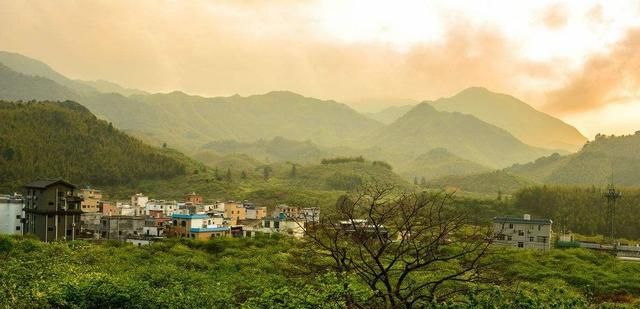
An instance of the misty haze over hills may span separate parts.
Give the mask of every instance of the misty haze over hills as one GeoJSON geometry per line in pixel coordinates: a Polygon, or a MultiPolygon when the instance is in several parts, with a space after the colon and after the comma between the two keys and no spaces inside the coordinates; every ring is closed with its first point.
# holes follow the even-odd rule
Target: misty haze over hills
{"type": "Polygon", "coordinates": [[[538,111],[514,97],[475,87],[469,88],[451,97],[413,105],[393,106],[376,113],[362,114],[339,102],[315,99],[286,91],[275,91],[260,95],[205,98],[178,92],[151,94],[105,81],[81,81],[69,79],[42,62],[12,53],[0,52],[0,100],[73,100],[88,108],[91,112],[122,130],[150,144],[158,146],[164,143],[210,164],[238,156],[250,156],[239,161],[255,166],[264,162],[316,162],[328,156],[364,156],[369,159],[387,161],[406,179],[422,177],[444,186],[468,175],[480,175],[493,169],[519,165],[505,169],[504,175],[517,175],[533,182],[572,182],[583,183],[602,182],[601,178],[561,176],[562,169],[555,170],[547,166],[560,166],[565,162],[576,162],[584,156],[579,153],[567,156],[555,154],[547,159],[534,160],[557,152],[563,154],[577,150],[587,139],[576,129],[556,118],[538,111]],[[442,181],[447,176],[459,177],[442,181]]]}

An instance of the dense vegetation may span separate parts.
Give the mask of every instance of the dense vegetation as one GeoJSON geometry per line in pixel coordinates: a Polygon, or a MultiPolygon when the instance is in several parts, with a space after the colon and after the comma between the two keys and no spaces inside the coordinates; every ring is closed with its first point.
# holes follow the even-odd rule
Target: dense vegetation
{"type": "Polygon", "coordinates": [[[117,130],[110,124],[93,116],[86,108],[74,102],[18,103],[0,102],[0,179],[0,187],[4,190],[15,190],[25,183],[38,178],[57,178],[62,177],[73,182],[98,185],[119,183],[126,184],[145,179],[162,179],[184,174],[189,160],[170,150],[153,148],[117,130]]]}
{"type": "Polygon", "coordinates": [[[477,174],[491,171],[491,169],[476,163],[469,160],[463,159],[455,155],[443,148],[437,148],[419,156],[405,164],[401,165],[398,172],[403,176],[408,177],[424,177],[426,181],[446,176],[463,175],[477,174]]]}
{"type": "MultiPolygon", "coordinates": [[[[586,235],[607,235],[606,214],[606,199],[603,195],[606,188],[586,187],[558,187],[540,186],[525,188],[514,195],[514,207],[525,212],[552,219],[555,224],[554,229],[558,231],[563,229],[586,235]]],[[[636,223],[640,221],[640,189],[622,189],[622,198],[617,201],[616,210],[616,224],[615,228],[617,236],[633,239],[640,239],[640,226],[636,223]]]]}
{"type": "Polygon", "coordinates": [[[492,172],[470,175],[461,175],[447,176],[432,180],[427,182],[426,186],[430,188],[436,188],[451,189],[472,192],[498,194],[513,193],[522,188],[535,185],[535,183],[519,176],[513,175],[503,171],[494,171],[492,172]]]}
{"type": "Polygon", "coordinates": [[[598,135],[595,140],[586,144],[578,153],[565,156],[555,155],[539,159],[529,164],[521,165],[516,165],[508,169],[509,172],[518,174],[524,177],[534,178],[541,182],[552,184],[577,185],[606,185],[612,181],[611,176],[616,184],[627,186],[640,186],[640,162],[637,157],[640,152],[640,133],[632,135],[620,136],[610,136],[598,135]]]}
{"type": "MultiPolygon", "coordinates": [[[[343,299],[345,291],[362,299],[370,297],[370,290],[353,278],[348,279],[349,290],[344,289],[345,282],[329,270],[308,268],[309,254],[297,240],[275,237],[249,240],[235,239],[220,239],[204,242],[185,240],[171,240],[143,247],[112,243],[92,244],[81,242],[45,244],[35,240],[0,236],[0,308],[195,308],[346,308],[343,299]]],[[[547,253],[511,250],[491,256],[492,261],[499,264],[499,282],[479,286],[475,292],[433,306],[439,308],[567,308],[606,307],[603,302],[632,303],[640,296],[640,280],[636,275],[640,270],[640,264],[620,262],[609,256],[580,249],[554,250],[547,253]]]]}

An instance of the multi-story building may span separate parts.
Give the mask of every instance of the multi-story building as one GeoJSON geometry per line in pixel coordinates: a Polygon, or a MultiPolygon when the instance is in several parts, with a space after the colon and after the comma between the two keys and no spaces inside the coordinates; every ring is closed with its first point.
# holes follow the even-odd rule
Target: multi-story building
{"type": "Polygon", "coordinates": [[[137,193],[131,197],[131,205],[134,207],[145,207],[145,205],[149,202],[149,198],[141,193],[137,193]]]}
{"type": "Polygon", "coordinates": [[[144,214],[149,215],[151,211],[162,211],[163,215],[167,217],[171,217],[175,213],[180,213],[178,203],[175,201],[155,200],[151,200],[145,204],[144,209],[144,214]]]}
{"type": "Polygon", "coordinates": [[[250,205],[245,204],[244,207],[246,211],[246,219],[251,220],[260,220],[266,217],[267,215],[267,207],[261,206],[255,206],[254,204],[250,204],[250,205]]]}
{"type": "Polygon", "coordinates": [[[89,188],[85,188],[79,190],[78,196],[84,200],[81,203],[81,210],[84,212],[99,212],[99,203],[102,199],[102,194],[100,190],[93,189],[89,188]]]}
{"type": "Polygon", "coordinates": [[[0,234],[14,234],[19,235],[23,234],[22,221],[24,217],[23,211],[24,203],[22,196],[17,194],[11,195],[0,195],[0,234]]]}
{"type": "Polygon", "coordinates": [[[131,237],[139,237],[144,234],[145,217],[133,216],[113,215],[115,216],[103,216],[101,219],[100,233],[102,238],[106,239],[123,240],[123,241],[131,237]]]}
{"type": "Polygon", "coordinates": [[[194,192],[191,193],[185,196],[185,201],[186,203],[190,203],[194,205],[202,205],[204,201],[202,196],[197,194],[194,192]]]}
{"type": "Polygon", "coordinates": [[[519,248],[529,248],[545,250],[550,249],[550,244],[552,229],[552,220],[548,219],[532,219],[530,215],[526,214],[522,217],[496,217],[493,221],[494,243],[519,248]]]}
{"type": "Polygon", "coordinates": [[[237,225],[239,220],[245,220],[246,218],[246,209],[242,206],[244,205],[231,201],[224,204],[224,214],[225,218],[229,219],[231,225],[237,225]]]}
{"type": "Polygon", "coordinates": [[[73,240],[80,230],[80,216],[82,212],[80,206],[82,199],[77,196],[76,186],[63,180],[58,179],[56,180],[40,180],[26,185],[25,204],[25,209],[24,234],[35,234],[39,239],[45,242],[63,240],[73,240]]]}
{"type": "Polygon", "coordinates": [[[283,204],[281,205],[276,206],[272,213],[272,217],[275,218],[298,218],[299,212],[299,208],[295,207],[288,206],[288,205],[283,204]]]}
{"type": "Polygon", "coordinates": [[[220,233],[225,234],[224,232],[229,230],[228,228],[224,229],[219,229],[224,227],[217,223],[223,223],[223,218],[219,218],[211,217],[205,214],[172,214],[173,226],[173,231],[176,236],[195,238],[200,239],[208,237],[220,235],[220,233]]]}

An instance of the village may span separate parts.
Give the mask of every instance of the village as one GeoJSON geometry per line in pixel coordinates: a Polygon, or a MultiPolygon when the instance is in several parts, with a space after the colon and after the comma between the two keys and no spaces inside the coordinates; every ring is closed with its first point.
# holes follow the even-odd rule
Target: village
{"type": "Polygon", "coordinates": [[[103,200],[102,191],[91,188],[79,188],[75,185],[60,179],[53,180],[40,180],[25,185],[25,194],[0,195],[0,233],[9,234],[33,234],[43,242],[74,240],[116,240],[131,243],[138,246],[145,245],[169,237],[183,237],[200,240],[221,237],[252,237],[259,233],[270,234],[275,233],[289,235],[293,237],[303,237],[306,225],[319,222],[320,212],[318,208],[302,208],[276,204],[270,212],[266,206],[259,206],[249,201],[216,201],[208,202],[200,195],[193,192],[186,195],[182,201],[153,199],[141,193],[135,194],[127,201],[111,201],[103,200]]]}
{"type": "MultiPolygon", "coordinates": [[[[80,188],[62,179],[35,181],[24,186],[24,194],[17,193],[0,195],[0,233],[20,235],[30,234],[45,242],[83,240],[97,241],[106,240],[122,241],[138,246],[147,245],[170,237],[203,240],[222,237],[233,237],[237,238],[254,237],[258,234],[270,235],[277,234],[300,238],[304,237],[306,230],[315,224],[320,224],[320,209],[316,207],[303,208],[282,204],[269,206],[257,205],[249,201],[229,201],[208,200],[194,192],[185,195],[181,201],[154,199],[142,193],[133,194],[127,201],[110,201],[103,199],[102,191],[92,188],[80,188]]],[[[493,218],[491,243],[508,247],[547,251],[556,246],[573,246],[615,253],[619,258],[636,259],[640,257],[640,247],[636,245],[620,244],[610,245],[575,241],[571,233],[554,234],[551,219],[534,218],[526,214],[521,217],[505,216],[493,218]]],[[[355,224],[367,228],[370,223],[361,218],[350,221],[341,221],[340,225],[349,227],[355,224]]]]}

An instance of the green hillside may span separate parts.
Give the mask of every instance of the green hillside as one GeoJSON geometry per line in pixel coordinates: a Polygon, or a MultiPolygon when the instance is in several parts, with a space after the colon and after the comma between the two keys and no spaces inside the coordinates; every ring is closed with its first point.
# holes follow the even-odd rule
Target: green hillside
{"type": "Polygon", "coordinates": [[[553,155],[549,157],[542,158],[528,164],[520,165],[515,165],[505,170],[506,171],[546,183],[555,184],[594,185],[599,186],[609,184],[613,173],[615,183],[625,186],[640,186],[640,132],[633,135],[619,136],[610,136],[598,135],[594,141],[588,143],[577,153],[565,156],[553,155]]]}
{"type": "Polygon", "coordinates": [[[175,152],[151,147],[120,132],[107,122],[99,120],[84,107],[74,102],[62,102],[22,103],[0,102],[0,179],[0,188],[4,190],[15,190],[25,183],[38,178],[64,178],[75,183],[96,185],[116,183],[131,183],[143,179],[162,179],[183,174],[189,165],[189,160],[175,152]]]}
{"type": "Polygon", "coordinates": [[[554,117],[536,110],[529,105],[518,99],[509,95],[492,92],[484,88],[474,87],[465,90],[450,98],[442,98],[429,103],[440,111],[459,112],[472,115],[481,120],[506,130],[524,143],[534,146],[551,149],[561,149],[567,151],[576,151],[583,145],[586,139],[577,129],[554,117]]]}
{"type": "Polygon", "coordinates": [[[368,142],[406,156],[416,157],[437,148],[443,148],[460,157],[490,167],[504,167],[519,162],[527,162],[549,153],[549,151],[532,147],[521,142],[504,130],[484,122],[472,116],[459,113],[441,112],[426,103],[421,103],[395,122],[379,130],[368,142]]]}
{"type": "Polygon", "coordinates": [[[483,173],[491,171],[491,169],[471,161],[459,157],[451,153],[447,150],[443,148],[436,148],[426,153],[419,156],[405,164],[398,167],[398,172],[403,176],[411,178],[416,177],[423,179],[429,180],[445,176],[454,175],[463,175],[483,173]]]}
{"type": "Polygon", "coordinates": [[[210,142],[202,147],[203,150],[212,150],[220,154],[246,154],[259,159],[265,162],[284,162],[288,161],[295,162],[317,162],[326,157],[330,156],[329,152],[322,149],[316,145],[309,141],[294,141],[279,137],[268,140],[259,140],[255,142],[239,142],[231,140],[210,142]]]}
{"type": "Polygon", "coordinates": [[[536,183],[522,177],[510,174],[503,171],[495,171],[491,172],[471,175],[448,176],[432,180],[427,183],[427,187],[432,188],[454,189],[467,192],[484,193],[513,193],[523,188],[535,185],[536,183]]]}
{"type": "Polygon", "coordinates": [[[24,100],[22,101],[39,100],[60,100],[75,99],[79,97],[71,90],[51,80],[41,77],[35,77],[15,72],[8,67],[0,63],[0,100],[15,101],[24,100]]]}

